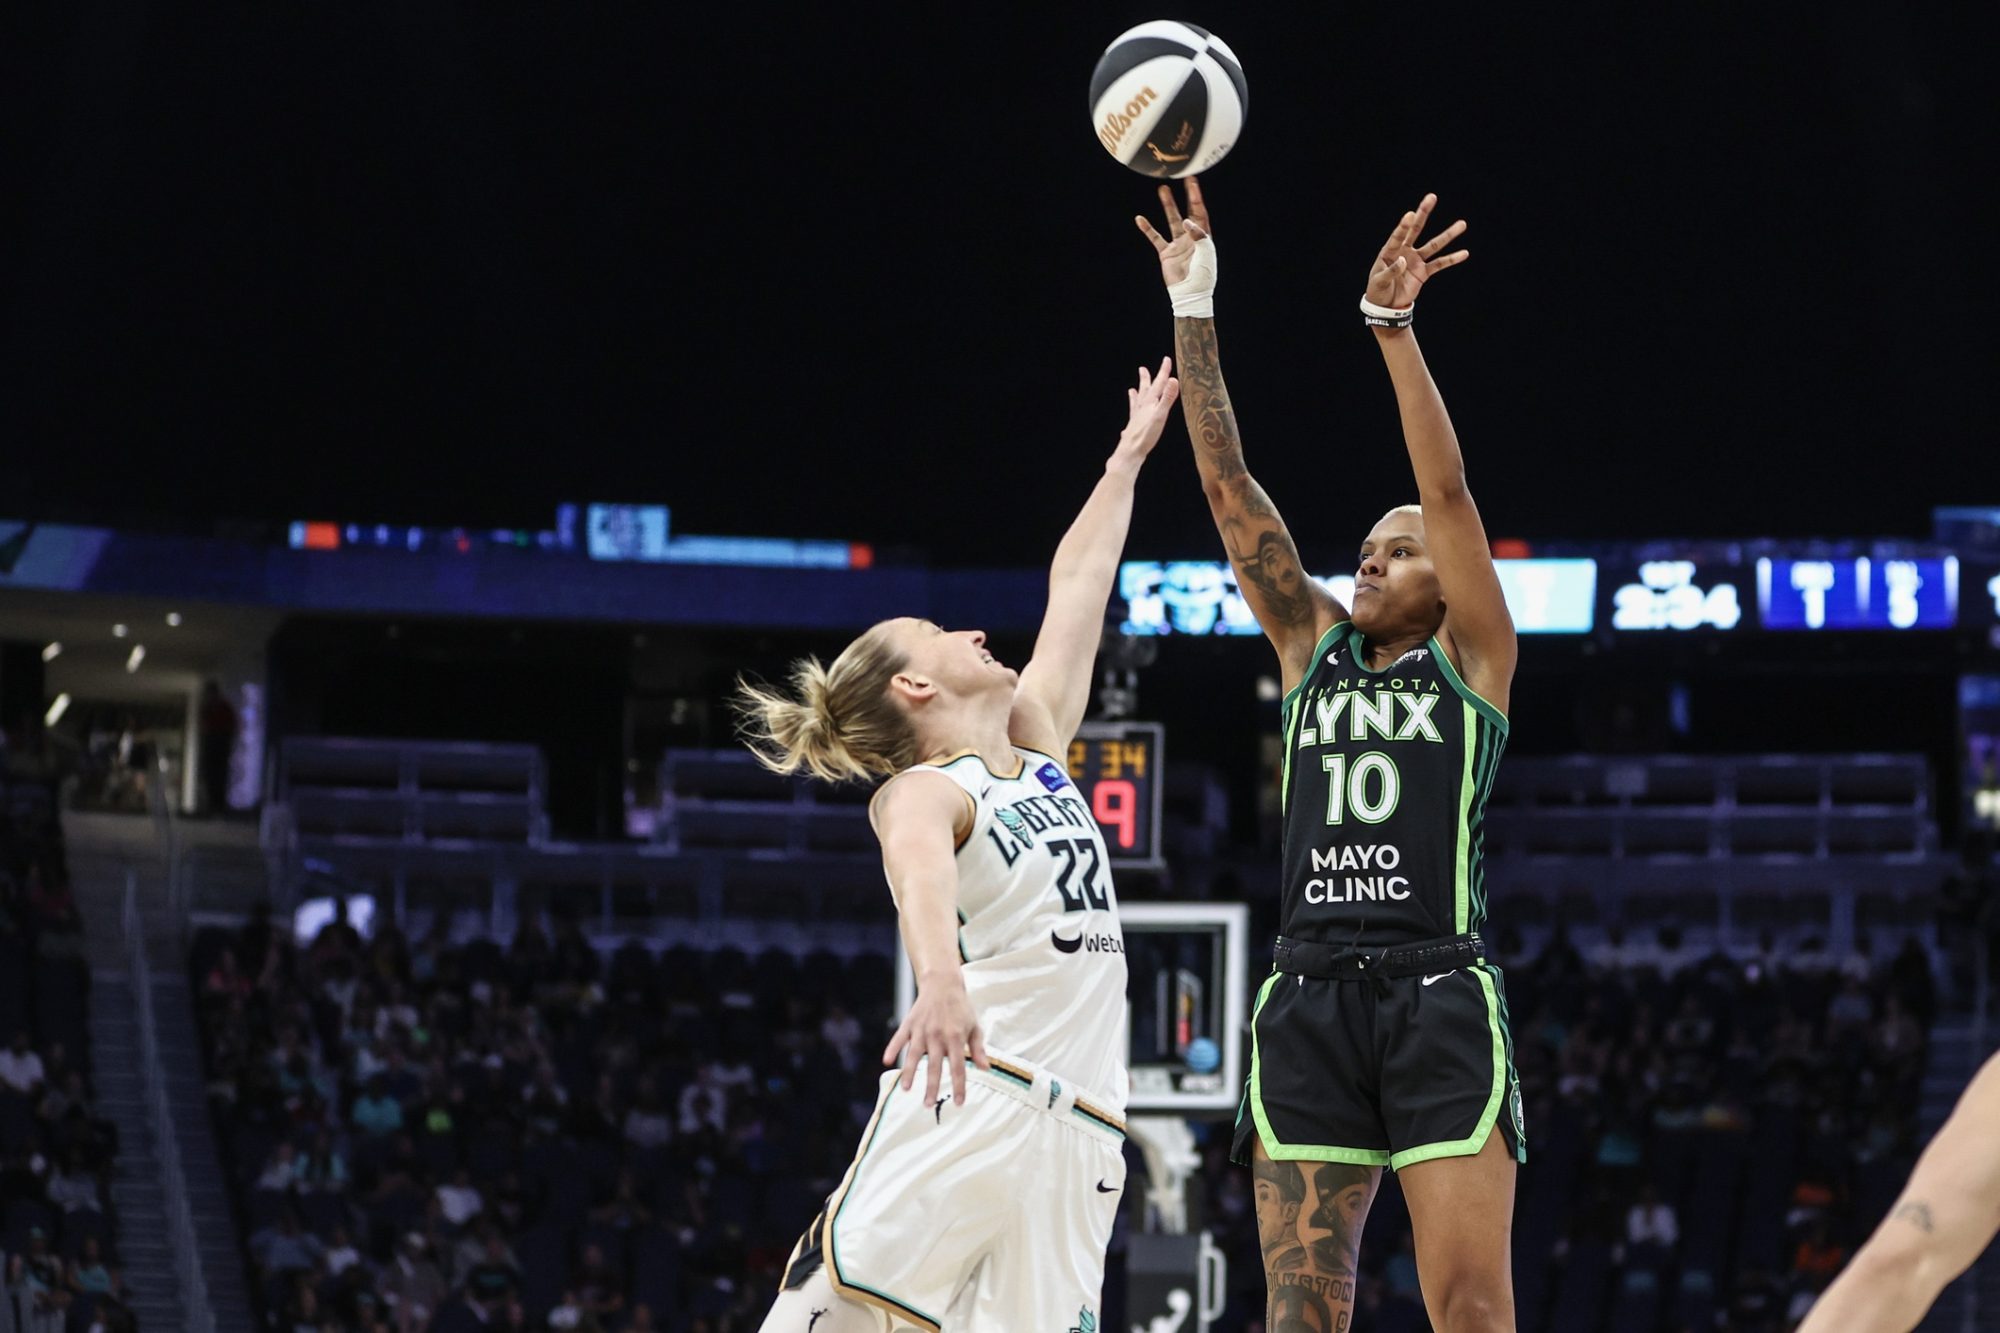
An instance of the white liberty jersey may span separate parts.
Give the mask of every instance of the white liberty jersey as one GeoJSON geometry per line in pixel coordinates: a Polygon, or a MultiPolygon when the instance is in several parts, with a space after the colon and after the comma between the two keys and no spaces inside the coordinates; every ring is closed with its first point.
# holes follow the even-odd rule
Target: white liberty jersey
{"type": "Polygon", "coordinates": [[[1127,1102],[1127,964],[1109,860],[1098,826],[1061,760],[1016,746],[1019,769],[1013,776],[996,775],[975,753],[905,771],[937,771],[957,783],[973,801],[972,826],[957,850],[959,945],[967,989],[990,1055],[1013,1054],[1095,1093],[1115,1115],[1127,1102]]]}

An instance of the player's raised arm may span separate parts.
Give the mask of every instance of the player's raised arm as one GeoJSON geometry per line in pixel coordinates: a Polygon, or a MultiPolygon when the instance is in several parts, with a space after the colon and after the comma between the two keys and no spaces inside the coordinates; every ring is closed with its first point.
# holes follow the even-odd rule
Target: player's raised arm
{"type": "Polygon", "coordinates": [[[869,812],[882,846],[886,873],[897,903],[901,931],[917,985],[916,1000],[885,1049],[882,1062],[890,1066],[907,1051],[901,1086],[913,1089],[920,1060],[927,1062],[925,1102],[936,1103],[944,1071],[949,1068],[952,1097],[960,1105],[965,1099],[965,1060],[968,1053],[981,1068],[988,1067],[983,1038],[967,992],[959,951],[956,848],[972,825],[971,801],[963,789],[940,775],[915,771],[890,780],[871,804],[869,812]]]}
{"type": "Polygon", "coordinates": [[[1994,1056],[1977,1073],[1954,1110],[1920,1158],[1908,1184],[1887,1217],[1838,1278],[1815,1303],[1797,1333],[1904,1333],[1915,1328],[1946,1285],[1966,1270],[2000,1231],[2000,1156],[1992,1130],[2000,1121],[2000,1056],[1994,1056]]]}
{"type": "Polygon", "coordinates": [[[1459,670],[1473,689],[1504,709],[1518,654],[1516,636],[1483,525],[1467,485],[1463,459],[1449,415],[1419,349],[1410,322],[1418,294],[1428,278],[1469,258],[1468,250],[1440,253],[1467,228],[1458,220],[1427,243],[1418,244],[1437,197],[1428,193],[1416,209],[1403,215],[1370,268],[1363,310],[1377,337],[1393,383],[1423,511],[1426,540],[1446,609],[1444,632],[1459,655],[1459,670]]]}
{"type": "Polygon", "coordinates": [[[1130,523],[1136,477],[1163,430],[1179,391],[1170,359],[1162,359],[1157,376],[1140,367],[1137,388],[1128,390],[1128,419],[1104,473],[1057,548],[1051,565],[1049,601],[1030,662],[1023,668],[1010,722],[1010,736],[1016,742],[1059,758],[1064,755],[1085,713],[1106,609],[1130,523]]]}
{"type": "Polygon", "coordinates": [[[1234,411],[1221,373],[1212,305],[1216,274],[1216,253],[1204,200],[1197,179],[1187,178],[1189,217],[1182,218],[1169,186],[1160,190],[1171,241],[1161,236],[1143,216],[1134,220],[1154,246],[1174,305],[1176,354],[1183,383],[1184,412],[1205,494],[1242,594],[1280,656],[1284,689],[1289,690],[1302,679],[1314,646],[1325,630],[1347,616],[1347,609],[1305,573],[1294,541],[1270,499],[1247,469],[1234,411]]]}

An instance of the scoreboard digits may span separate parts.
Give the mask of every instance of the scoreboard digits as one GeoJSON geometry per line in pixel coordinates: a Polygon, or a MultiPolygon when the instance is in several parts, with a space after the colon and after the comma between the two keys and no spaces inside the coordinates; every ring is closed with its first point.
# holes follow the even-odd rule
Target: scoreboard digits
{"type": "Polygon", "coordinates": [[[1160,864],[1160,805],[1162,789],[1163,727],[1156,723],[1122,723],[1086,722],[1070,746],[1067,758],[1069,774],[1097,820],[1113,863],[1152,866],[1160,864]]]}

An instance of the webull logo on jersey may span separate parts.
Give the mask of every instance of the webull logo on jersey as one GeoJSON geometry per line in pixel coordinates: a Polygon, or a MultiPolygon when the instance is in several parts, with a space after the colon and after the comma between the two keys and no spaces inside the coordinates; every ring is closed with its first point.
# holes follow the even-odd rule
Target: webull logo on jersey
{"type": "Polygon", "coordinates": [[[1059,792],[1069,783],[1067,774],[1052,761],[1041,766],[1035,775],[1045,788],[1052,793],[1059,792]]]}
{"type": "Polygon", "coordinates": [[[1396,845],[1346,845],[1311,850],[1312,869],[1317,872],[1338,871],[1374,872],[1347,875],[1342,878],[1314,878],[1307,881],[1304,899],[1311,904],[1363,901],[1404,900],[1410,897],[1409,880],[1403,876],[1384,873],[1394,871],[1402,862],[1402,853],[1396,845]]]}

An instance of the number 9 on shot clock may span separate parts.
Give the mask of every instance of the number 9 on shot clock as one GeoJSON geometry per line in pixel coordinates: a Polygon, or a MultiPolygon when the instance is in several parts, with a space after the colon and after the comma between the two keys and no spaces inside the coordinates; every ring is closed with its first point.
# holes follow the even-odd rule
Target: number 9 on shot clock
{"type": "Polygon", "coordinates": [[[1067,760],[1068,772],[1098,823],[1112,861],[1118,865],[1156,867],[1160,864],[1160,816],[1163,785],[1163,726],[1157,723],[1115,722],[1085,722],[1070,745],[1067,760]]]}

